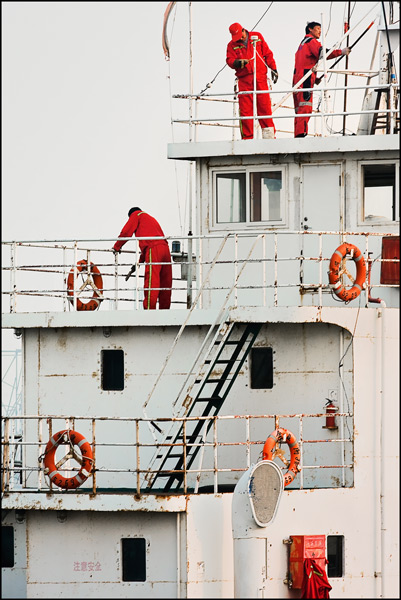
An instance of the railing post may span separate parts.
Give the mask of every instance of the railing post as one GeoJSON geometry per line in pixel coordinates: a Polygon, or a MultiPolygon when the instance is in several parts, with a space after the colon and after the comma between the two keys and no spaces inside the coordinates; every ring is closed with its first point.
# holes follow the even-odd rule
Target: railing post
{"type": "Polygon", "coordinates": [[[324,29],[325,24],[324,23],[324,16],[321,12],[321,27],[322,37],[323,59],[323,105],[322,130],[322,136],[327,137],[327,131],[325,119],[326,115],[328,111],[327,88],[327,74],[326,51],[327,53],[326,47],[326,43],[324,29]]]}
{"type": "Polygon", "coordinates": [[[10,288],[11,292],[10,301],[10,313],[16,312],[16,272],[17,250],[17,245],[15,241],[11,246],[10,259],[10,267],[11,265],[10,274],[10,288]]]}
{"type": "MultiPolygon", "coordinates": [[[[253,98],[253,139],[256,139],[256,127],[257,123],[256,122],[257,108],[256,85],[256,80],[257,82],[256,75],[256,39],[252,39],[252,43],[254,48],[253,65],[254,73],[253,98]]],[[[256,36],[252,36],[252,38],[256,38],[256,36]]]]}
{"type": "Polygon", "coordinates": [[[118,306],[118,254],[116,251],[114,254],[115,263],[114,264],[114,300],[113,304],[114,306],[114,310],[117,310],[118,306]]]}
{"type": "Polygon", "coordinates": [[[4,440],[3,459],[2,482],[2,494],[4,494],[8,489],[10,473],[9,472],[9,418],[4,418],[4,440]]]}
{"type": "MultiPolygon", "coordinates": [[[[67,274],[66,255],[66,248],[64,245],[63,248],[63,291],[67,290],[67,274]]],[[[63,295],[63,312],[67,312],[67,306],[68,302],[67,295],[65,292],[63,295]]]]}
{"type": "Polygon", "coordinates": [[[218,492],[218,467],[217,450],[218,446],[217,437],[217,416],[213,417],[213,436],[214,458],[214,493],[217,494],[218,492]]]}
{"type": "Polygon", "coordinates": [[[74,276],[73,291],[73,304],[74,310],[77,310],[77,302],[76,285],[76,281],[78,273],[77,266],[77,246],[78,242],[74,240],[74,263],[73,272],[74,276]]]}
{"type": "Polygon", "coordinates": [[[266,304],[267,298],[266,292],[267,278],[266,270],[267,268],[266,257],[266,237],[264,233],[262,238],[263,258],[263,263],[262,267],[263,271],[262,273],[263,281],[263,305],[265,308],[266,304]]]}
{"type": "Polygon", "coordinates": [[[140,482],[140,461],[139,440],[139,419],[135,419],[136,429],[136,477],[137,493],[139,494],[141,493],[140,482]]]}
{"type": "MultiPolygon", "coordinates": [[[[233,239],[234,243],[234,281],[237,281],[238,273],[238,235],[236,232],[233,239]]],[[[238,305],[238,289],[236,284],[235,286],[235,292],[234,297],[235,299],[234,304],[236,308],[238,305]]]]}
{"type": "Polygon", "coordinates": [[[277,242],[277,232],[275,232],[274,235],[274,306],[278,306],[278,263],[277,242]]]}
{"type": "Polygon", "coordinates": [[[92,468],[92,489],[94,496],[96,493],[96,488],[97,484],[96,477],[96,421],[93,417],[92,422],[92,461],[93,459],[92,468]]]}
{"type": "Polygon", "coordinates": [[[319,286],[319,306],[322,307],[323,303],[322,297],[323,287],[323,267],[322,260],[323,262],[322,243],[322,238],[323,234],[319,232],[319,286]]]}

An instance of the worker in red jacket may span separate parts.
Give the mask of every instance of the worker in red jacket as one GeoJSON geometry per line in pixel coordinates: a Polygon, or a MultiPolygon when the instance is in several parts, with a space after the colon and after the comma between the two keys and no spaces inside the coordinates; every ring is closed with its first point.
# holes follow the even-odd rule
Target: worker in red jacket
{"type": "MultiPolygon", "coordinates": [[[[153,237],[159,236],[161,239],[143,239],[139,240],[139,245],[141,252],[138,264],[145,263],[144,299],[143,303],[144,309],[156,309],[157,299],[159,302],[159,309],[169,309],[171,304],[172,272],[171,257],[168,243],[160,226],[156,219],[140,209],[139,207],[134,207],[129,210],[128,215],[129,219],[119,234],[119,238],[130,237],[135,233],[136,237],[140,238],[148,236],[153,237]]],[[[128,240],[117,240],[113,247],[114,252],[120,252],[122,247],[128,240]]],[[[131,269],[131,273],[135,271],[135,266],[131,269]]]]}
{"type": "MultiPolygon", "coordinates": [[[[321,33],[321,24],[313,21],[308,23],[305,30],[306,34],[299,47],[295,55],[295,65],[293,79],[293,86],[305,76],[308,71],[315,67],[323,52],[322,46],[319,40],[321,33]]],[[[313,95],[311,91],[293,93],[295,112],[297,114],[308,115],[312,114],[313,95]]],[[[305,137],[308,132],[308,123],[311,116],[295,117],[294,132],[294,137],[305,137]]],[[[302,83],[299,89],[304,88],[313,88],[316,80],[316,73],[312,72],[308,78],[302,83]]],[[[351,49],[347,47],[341,50],[335,50],[328,55],[328,59],[332,59],[344,54],[348,55],[351,49]]]]}
{"type": "MultiPolygon", "coordinates": [[[[228,43],[226,61],[229,66],[234,69],[238,82],[238,88],[239,92],[254,90],[254,71],[256,67],[256,90],[269,90],[267,79],[267,67],[271,68],[271,75],[273,83],[277,82],[278,74],[275,60],[272,53],[262,35],[258,32],[245,30],[239,23],[234,23],[228,28],[233,39],[228,43]],[[253,36],[256,36],[256,66],[254,62],[254,53],[253,36]]],[[[253,117],[253,94],[239,94],[239,107],[240,117],[253,117]]],[[[257,94],[257,115],[271,115],[271,105],[270,94],[257,94]]],[[[262,137],[266,139],[273,139],[275,135],[275,129],[272,117],[258,120],[262,129],[262,137]]],[[[243,139],[253,139],[253,119],[240,120],[241,135],[243,139]]]]}

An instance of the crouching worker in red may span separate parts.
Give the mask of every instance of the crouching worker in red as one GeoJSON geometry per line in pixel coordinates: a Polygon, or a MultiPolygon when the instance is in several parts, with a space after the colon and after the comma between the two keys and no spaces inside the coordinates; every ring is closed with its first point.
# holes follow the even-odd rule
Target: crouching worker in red
{"type": "MultiPolygon", "coordinates": [[[[143,239],[139,240],[139,245],[141,252],[138,263],[145,263],[144,299],[143,303],[144,309],[156,309],[157,299],[159,302],[159,309],[169,309],[171,304],[172,272],[171,257],[168,243],[158,222],[151,216],[137,207],[129,209],[128,215],[129,219],[119,234],[119,238],[130,237],[135,233],[136,237],[140,238],[148,236],[154,237],[158,236],[164,239],[143,239]]],[[[118,240],[113,247],[114,252],[119,252],[127,240],[118,240]]]]}
{"type": "MultiPolygon", "coordinates": [[[[234,23],[229,28],[232,38],[227,47],[226,63],[235,70],[235,74],[238,79],[238,88],[240,92],[247,91],[252,92],[254,88],[254,72],[256,68],[256,90],[265,91],[269,90],[267,79],[267,67],[271,68],[271,76],[274,84],[278,81],[278,73],[273,54],[261,34],[253,31],[249,32],[238,23],[234,23]],[[253,37],[256,37],[256,66],[254,62],[254,54],[253,37]]],[[[248,94],[239,94],[239,111],[241,117],[253,117],[253,94],[248,94]]],[[[271,115],[271,101],[269,93],[257,94],[257,115],[271,115]]],[[[267,139],[275,139],[275,129],[273,121],[271,117],[258,120],[262,129],[262,138],[267,139]]],[[[253,125],[253,119],[245,119],[240,121],[242,139],[250,139],[254,138],[253,125]]]]}
{"type": "MultiPolygon", "coordinates": [[[[313,21],[308,23],[305,29],[306,34],[301,42],[295,55],[295,65],[293,79],[293,86],[305,76],[307,72],[314,68],[322,56],[323,48],[319,40],[321,33],[321,24],[313,21]]],[[[305,115],[302,117],[295,117],[294,130],[294,137],[306,137],[308,130],[308,123],[312,112],[313,100],[313,93],[310,91],[301,92],[293,92],[295,113],[305,115]]],[[[316,81],[316,73],[312,72],[308,78],[302,83],[299,89],[306,88],[313,88],[316,81]]],[[[348,55],[351,50],[347,47],[341,50],[335,50],[330,53],[327,58],[332,59],[344,54],[348,55]]]]}

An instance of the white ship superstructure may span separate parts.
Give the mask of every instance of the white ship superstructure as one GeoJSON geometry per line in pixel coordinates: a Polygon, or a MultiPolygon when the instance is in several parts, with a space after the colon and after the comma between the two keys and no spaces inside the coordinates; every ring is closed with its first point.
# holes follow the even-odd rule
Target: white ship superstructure
{"type": "MultiPolygon", "coordinates": [[[[387,70],[387,53],[382,52],[384,62],[352,136],[321,134],[301,139],[288,138],[176,143],[168,145],[168,159],[193,162],[197,176],[193,235],[168,237],[173,259],[173,304],[171,310],[143,311],[143,274],[139,269],[127,283],[124,278],[138,254],[138,239],[129,239],[120,255],[113,255],[111,240],[4,241],[9,309],[3,301],[2,325],[22,336],[23,410],[3,416],[2,434],[3,450],[3,597],[125,598],[130,597],[241,597],[300,598],[299,571],[306,555],[328,560],[327,573],[332,597],[399,597],[399,500],[398,496],[399,398],[399,131],[398,87],[387,70]],[[251,512],[243,477],[262,461],[265,441],[279,427],[292,432],[299,447],[299,469],[293,481],[281,489],[275,510],[268,504],[275,493],[272,474],[262,475],[253,497],[262,512],[251,512]],[[329,281],[330,261],[337,249],[348,244],[360,250],[367,269],[362,290],[354,300],[343,302],[329,281]],[[66,490],[50,481],[47,459],[50,439],[57,448],[57,471],[68,480],[84,469],[84,482],[66,490]],[[80,452],[67,433],[58,445],[56,434],[63,431],[80,433],[91,446],[90,473],[87,479],[80,452]],[[76,266],[82,259],[98,267],[103,285],[78,290],[90,275],[76,266]],[[77,311],[77,299],[100,301],[98,310],[77,311]],[[302,557],[293,552],[298,543],[307,549],[302,557]],[[68,297],[67,279],[78,282],[68,297]],[[375,106],[380,95],[390,104],[375,106]],[[267,526],[260,516],[271,511],[267,526]]],[[[289,470],[287,443],[276,448],[277,481],[289,470]]],[[[344,286],[353,287],[357,264],[348,254],[341,276],[344,286]]],[[[395,44],[399,24],[387,24],[395,44]]],[[[384,48],[387,32],[382,24],[378,35],[384,48]]]]}

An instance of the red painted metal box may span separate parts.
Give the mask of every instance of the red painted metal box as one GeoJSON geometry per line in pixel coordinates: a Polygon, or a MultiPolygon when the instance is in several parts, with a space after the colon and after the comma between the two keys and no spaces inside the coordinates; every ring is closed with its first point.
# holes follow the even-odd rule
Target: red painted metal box
{"type": "Polygon", "coordinates": [[[321,569],[326,572],[326,535],[297,535],[291,536],[292,542],[290,546],[290,578],[292,581],[292,589],[301,589],[303,579],[304,571],[303,567],[305,558],[310,558],[314,559],[321,569]]]}
{"type": "Polygon", "coordinates": [[[393,284],[398,285],[400,282],[400,265],[399,261],[400,257],[400,243],[399,236],[395,237],[382,237],[382,259],[392,259],[391,262],[385,262],[381,263],[381,272],[380,283],[389,285],[393,284]]]}

